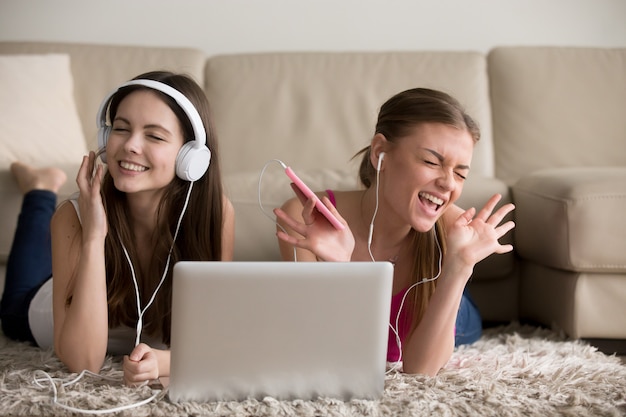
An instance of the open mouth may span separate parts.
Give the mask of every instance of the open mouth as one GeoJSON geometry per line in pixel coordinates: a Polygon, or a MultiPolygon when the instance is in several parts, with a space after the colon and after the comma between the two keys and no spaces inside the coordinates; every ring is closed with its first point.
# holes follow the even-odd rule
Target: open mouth
{"type": "Polygon", "coordinates": [[[148,168],[143,166],[124,161],[121,161],[119,165],[120,165],[120,167],[126,170],[128,170],[136,172],[142,172],[147,170],[148,168]]]}
{"type": "Polygon", "coordinates": [[[435,211],[439,210],[443,205],[444,204],[444,200],[428,193],[424,192],[420,192],[419,195],[421,201],[426,205],[431,208],[435,211]]]}

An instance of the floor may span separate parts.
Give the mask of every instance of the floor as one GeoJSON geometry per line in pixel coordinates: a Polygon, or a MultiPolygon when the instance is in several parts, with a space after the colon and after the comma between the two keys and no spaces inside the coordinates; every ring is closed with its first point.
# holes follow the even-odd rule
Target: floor
{"type": "Polygon", "coordinates": [[[623,359],[621,360],[626,360],[626,340],[604,339],[590,339],[588,338],[583,340],[596,347],[601,351],[610,355],[615,354],[623,359]]]}

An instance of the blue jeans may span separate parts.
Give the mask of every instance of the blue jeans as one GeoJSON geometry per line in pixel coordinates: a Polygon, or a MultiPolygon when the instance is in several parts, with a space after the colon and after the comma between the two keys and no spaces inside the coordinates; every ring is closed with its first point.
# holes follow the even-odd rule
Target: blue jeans
{"type": "Polygon", "coordinates": [[[476,341],[480,338],[482,331],[482,320],[479,312],[466,287],[464,291],[457,315],[456,323],[455,346],[472,343],[476,341]]]}
{"type": "Polygon", "coordinates": [[[13,242],[7,263],[4,291],[0,303],[0,317],[3,332],[7,337],[17,340],[35,342],[29,327],[28,314],[30,303],[39,289],[52,275],[51,243],[50,234],[50,222],[56,208],[57,197],[54,192],[42,190],[33,190],[24,195],[13,242]]]}

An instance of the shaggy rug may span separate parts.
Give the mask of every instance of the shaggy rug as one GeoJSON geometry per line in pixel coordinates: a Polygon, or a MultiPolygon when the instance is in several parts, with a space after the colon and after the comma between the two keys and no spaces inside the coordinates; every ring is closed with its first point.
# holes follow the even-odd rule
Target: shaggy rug
{"type": "MultiPolygon", "coordinates": [[[[121,384],[120,362],[115,358],[108,358],[101,375],[112,377],[113,381],[88,376],[68,388],[58,387],[58,402],[78,408],[95,410],[135,403],[158,393],[157,398],[144,405],[115,414],[127,416],[352,416],[626,416],[626,367],[618,357],[605,355],[586,343],[570,340],[553,331],[514,323],[507,326],[487,329],[481,339],[473,345],[457,349],[447,366],[435,377],[414,376],[391,372],[386,378],[384,396],[379,400],[354,400],[347,402],[324,398],[313,401],[280,401],[270,398],[238,402],[190,403],[174,404],[168,401],[166,394],[148,387],[128,388],[121,384]]],[[[0,335],[0,415],[78,415],[53,404],[53,391],[48,382],[41,382],[41,387],[33,382],[44,371],[56,378],[70,377],[51,352],[11,341],[0,335]]]]}

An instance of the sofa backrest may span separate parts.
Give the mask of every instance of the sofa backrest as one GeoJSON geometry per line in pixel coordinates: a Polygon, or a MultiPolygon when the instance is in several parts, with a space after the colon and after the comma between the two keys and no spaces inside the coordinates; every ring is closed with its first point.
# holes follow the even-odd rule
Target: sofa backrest
{"type": "MultiPolygon", "coordinates": [[[[162,48],[62,43],[30,42],[0,42],[0,54],[7,55],[30,54],[69,54],[73,82],[75,105],[82,127],[87,148],[94,151],[97,146],[97,134],[96,114],[103,97],[121,83],[144,72],[157,69],[163,69],[186,73],[195,78],[200,85],[204,85],[203,72],[206,58],[203,53],[197,50],[182,48],[162,48]]],[[[0,173],[0,263],[4,262],[9,251],[21,202],[21,195],[10,173],[3,169],[0,173]]],[[[76,190],[75,176],[81,161],[72,159],[57,164],[66,171],[69,179],[59,194],[60,201],[76,190]]],[[[37,161],[26,161],[41,166],[49,162],[50,156],[56,152],[53,142],[41,155],[41,159],[37,161]]],[[[26,148],[32,147],[27,138],[11,138],[20,143],[26,148]]],[[[24,105],[24,112],[33,112],[30,107],[24,105]]],[[[57,152],[59,157],[55,161],[62,159],[63,152],[57,152]]],[[[37,113],[30,117],[41,117],[37,113]]]]}
{"type": "Polygon", "coordinates": [[[74,95],[86,142],[89,150],[95,150],[97,146],[97,135],[96,114],[102,99],[114,88],[123,82],[144,72],[155,70],[168,70],[185,73],[193,77],[201,86],[204,84],[203,71],[206,58],[202,51],[186,48],[172,48],[129,46],[102,45],[70,43],[22,42],[0,42],[0,54],[41,54],[56,53],[69,55],[74,84],[74,95]]]}
{"type": "Polygon", "coordinates": [[[472,175],[493,176],[494,169],[491,127],[491,116],[485,55],[477,52],[420,52],[358,53],[343,52],[339,53],[276,53],[215,56],[208,59],[205,73],[206,91],[214,111],[224,169],[226,173],[249,171],[258,172],[268,160],[275,158],[282,159],[297,170],[328,168],[344,168],[356,152],[368,144],[373,135],[378,111],[383,102],[396,93],[414,87],[427,87],[443,90],[458,98],[482,128],[482,138],[477,146],[472,164],[472,175]]]}
{"type": "MultiPolygon", "coordinates": [[[[338,189],[353,188],[356,184],[356,163],[349,165],[351,157],[371,140],[380,105],[395,93],[418,86],[443,90],[458,98],[481,127],[482,137],[476,148],[471,175],[493,177],[494,170],[491,116],[485,54],[476,52],[292,53],[245,54],[208,57],[195,49],[35,42],[0,42],[0,54],[69,54],[73,79],[75,101],[88,149],[96,149],[96,113],[103,97],[119,84],[145,71],[163,69],[188,73],[204,86],[212,108],[220,146],[219,155],[225,176],[226,191],[234,204],[237,218],[235,258],[254,260],[279,259],[273,222],[264,219],[257,200],[260,170],[269,159],[279,158],[291,165],[310,186],[317,190],[327,187],[338,189]]],[[[7,224],[0,225],[7,232],[0,242],[0,259],[8,252],[20,200],[10,174],[0,171],[0,198],[5,189],[8,198],[3,197],[2,212],[7,224]]],[[[267,212],[293,195],[286,178],[278,169],[267,174],[263,196],[267,212]]],[[[80,161],[67,161],[70,180],[60,198],[75,190],[73,178],[80,161]]]]}
{"type": "Polygon", "coordinates": [[[494,129],[496,176],[510,184],[526,174],[539,169],[574,166],[626,166],[626,48],[536,47],[500,47],[492,50],[488,55],[488,62],[494,129]]]}

